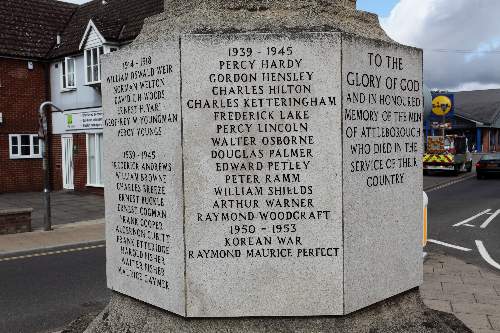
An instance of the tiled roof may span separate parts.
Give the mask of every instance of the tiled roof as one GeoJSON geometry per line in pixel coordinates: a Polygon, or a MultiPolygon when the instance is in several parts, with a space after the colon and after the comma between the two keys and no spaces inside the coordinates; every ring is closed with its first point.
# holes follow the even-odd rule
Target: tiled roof
{"type": "Polygon", "coordinates": [[[59,57],[80,52],[79,45],[89,21],[92,20],[99,31],[107,41],[116,42],[132,41],[140,32],[145,18],[162,12],[164,0],[94,0],[78,7],[75,13],[70,20],[61,36],[61,43],[53,49],[50,53],[51,58],[59,57]]]}
{"type": "Polygon", "coordinates": [[[70,18],[78,6],[73,4],[54,0],[0,0],[0,55],[15,57],[31,58],[35,59],[40,58],[45,58],[56,42],[56,36],[59,31],[63,31],[70,18]]]}
{"type": "Polygon", "coordinates": [[[494,123],[500,115],[500,89],[492,89],[488,90],[464,91],[454,93],[455,113],[460,116],[473,120],[481,122],[485,124],[490,125],[494,123]]]}

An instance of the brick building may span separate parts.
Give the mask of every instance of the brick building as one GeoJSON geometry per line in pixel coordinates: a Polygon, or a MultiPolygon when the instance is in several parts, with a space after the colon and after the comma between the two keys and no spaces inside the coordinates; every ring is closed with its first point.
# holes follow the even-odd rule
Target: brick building
{"type": "Polygon", "coordinates": [[[133,41],[140,31],[145,18],[163,11],[163,0],[94,0],[79,6],[55,0],[10,0],[0,2],[0,176],[0,192],[40,191],[42,187],[42,165],[40,143],[38,139],[38,107],[44,101],[50,100],[65,112],[52,111],[50,119],[50,137],[51,185],[54,190],[65,189],[83,190],[102,193],[103,176],[101,171],[102,157],[102,106],[100,88],[100,58],[102,54],[113,52],[133,41]]]}
{"type": "Polygon", "coordinates": [[[132,42],[141,30],[145,18],[163,12],[163,0],[94,0],[77,7],[69,22],[60,34],[56,44],[49,53],[50,65],[50,73],[51,101],[65,112],[53,112],[52,141],[53,152],[52,157],[53,162],[52,175],[54,189],[70,189],[103,193],[103,175],[102,168],[103,152],[102,145],[103,139],[102,122],[103,116],[100,83],[101,78],[100,67],[100,59],[102,55],[115,51],[132,42]]]}
{"type": "Polygon", "coordinates": [[[0,192],[38,191],[42,189],[42,162],[40,152],[40,143],[37,136],[38,128],[37,110],[41,102],[50,99],[49,71],[49,63],[47,57],[55,43],[57,32],[63,30],[77,6],[71,4],[49,0],[18,0],[16,1],[0,1],[0,176],[0,192]]]}

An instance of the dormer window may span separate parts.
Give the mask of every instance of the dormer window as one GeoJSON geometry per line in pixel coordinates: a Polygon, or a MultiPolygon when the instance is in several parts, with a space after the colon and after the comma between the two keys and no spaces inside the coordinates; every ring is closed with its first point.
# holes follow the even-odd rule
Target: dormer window
{"type": "Polygon", "coordinates": [[[86,76],[86,84],[93,84],[100,83],[101,77],[101,72],[100,57],[104,52],[103,45],[98,47],[91,48],[85,50],[85,62],[86,66],[85,70],[86,76]]]}
{"type": "Polygon", "coordinates": [[[61,64],[61,82],[62,90],[65,90],[76,89],[75,70],[75,59],[67,56],[61,64]]]}

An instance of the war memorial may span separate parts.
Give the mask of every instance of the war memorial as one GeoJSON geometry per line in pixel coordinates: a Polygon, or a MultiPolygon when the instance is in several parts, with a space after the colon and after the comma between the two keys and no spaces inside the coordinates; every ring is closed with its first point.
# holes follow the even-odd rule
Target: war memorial
{"type": "Polygon", "coordinates": [[[165,1],[165,12],[147,20],[139,37],[125,49],[106,56],[103,63],[104,156],[108,287],[115,292],[109,305],[88,328],[87,332],[463,332],[455,319],[424,307],[417,289],[422,282],[422,113],[423,107],[422,50],[394,43],[382,30],[375,14],[357,11],[355,0],[303,1],[216,0],[165,1]]]}

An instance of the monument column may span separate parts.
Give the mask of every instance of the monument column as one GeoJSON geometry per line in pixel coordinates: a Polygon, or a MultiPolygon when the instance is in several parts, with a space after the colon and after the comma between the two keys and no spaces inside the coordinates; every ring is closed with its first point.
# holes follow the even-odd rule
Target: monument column
{"type": "Polygon", "coordinates": [[[432,320],[437,330],[448,330],[447,324],[423,305],[416,289],[422,282],[421,234],[422,222],[422,51],[392,42],[380,27],[376,15],[357,11],[355,0],[321,1],[213,1],[166,1],[164,13],[147,20],[139,37],[128,47],[103,58],[102,92],[105,121],[104,148],[108,287],[116,292],[109,306],[89,327],[88,332],[120,331],[141,332],[312,332],[393,331],[398,327],[421,332],[430,331],[426,321],[432,320]]]}

